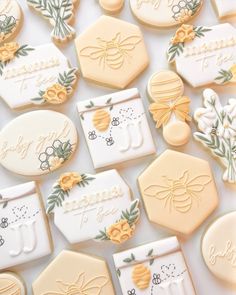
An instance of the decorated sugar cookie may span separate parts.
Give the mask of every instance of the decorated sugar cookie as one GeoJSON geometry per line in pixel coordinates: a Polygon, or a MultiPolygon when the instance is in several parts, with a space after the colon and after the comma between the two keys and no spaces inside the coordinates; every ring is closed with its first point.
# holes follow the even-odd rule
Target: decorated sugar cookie
{"type": "Polygon", "coordinates": [[[178,146],[186,144],[189,140],[191,132],[189,125],[185,122],[191,121],[190,110],[190,100],[187,96],[183,96],[184,90],[184,86],[182,81],[178,75],[173,72],[169,71],[161,71],[153,74],[149,80],[148,85],[148,94],[152,102],[149,107],[149,110],[152,115],[154,120],[156,123],[156,128],[163,126],[163,135],[165,140],[171,145],[178,146]]]}
{"type": "Polygon", "coordinates": [[[205,233],[202,240],[202,254],[205,262],[208,268],[213,275],[232,286],[232,284],[236,285],[236,236],[235,232],[236,216],[236,211],[232,212],[224,215],[215,220],[209,227],[205,233]]]}
{"type": "Polygon", "coordinates": [[[70,295],[74,294],[83,295],[115,295],[115,293],[107,264],[102,258],[91,256],[81,253],[64,250],[58,255],[56,257],[32,284],[33,294],[36,295],[70,295]]]}
{"type": "Polygon", "coordinates": [[[226,23],[210,27],[186,25],[182,25],[176,32],[171,41],[167,53],[169,62],[174,62],[178,73],[194,87],[208,85],[213,83],[221,85],[224,85],[228,83],[232,83],[236,81],[236,30],[231,24],[226,23]]]}
{"type": "Polygon", "coordinates": [[[82,126],[86,139],[94,167],[99,168],[121,163],[155,153],[155,147],[146,116],[140,95],[137,89],[129,89],[127,90],[107,95],[84,101],[78,103],[77,106],[82,126]]]}
{"type": "Polygon", "coordinates": [[[111,14],[115,14],[119,12],[122,8],[124,4],[124,0],[99,0],[99,3],[102,9],[104,9],[107,13],[111,14]]]}
{"type": "Polygon", "coordinates": [[[214,156],[218,158],[226,169],[223,175],[223,180],[232,183],[236,183],[236,163],[235,159],[236,151],[236,99],[230,98],[228,102],[225,106],[222,106],[220,99],[216,92],[210,89],[206,89],[203,93],[204,100],[203,103],[203,107],[196,110],[194,117],[198,125],[199,131],[194,133],[194,138],[203,144],[207,148],[211,151],[214,156]]]}
{"type": "Polygon", "coordinates": [[[157,241],[118,253],[113,255],[114,260],[122,291],[122,294],[135,295],[141,294],[146,295],[152,295],[156,294],[165,295],[169,295],[173,294],[178,295],[196,295],[193,284],[178,241],[176,237],[171,237],[166,239],[157,241]]]}
{"type": "Polygon", "coordinates": [[[231,16],[236,15],[236,5],[235,1],[229,0],[213,0],[214,3],[219,17],[220,19],[223,18],[231,16]]]}
{"type": "Polygon", "coordinates": [[[15,0],[1,0],[0,3],[0,44],[9,40],[13,38],[18,32],[22,24],[23,18],[22,12],[20,7],[17,1],[15,0]]]}
{"type": "Polygon", "coordinates": [[[60,43],[69,42],[75,35],[75,29],[71,25],[74,19],[74,13],[76,5],[79,3],[79,0],[49,0],[45,1],[39,0],[27,0],[28,5],[35,9],[37,11],[45,18],[49,21],[53,28],[51,35],[53,41],[60,43]]]}
{"type": "Polygon", "coordinates": [[[0,273],[0,294],[3,295],[26,295],[26,291],[25,286],[21,278],[19,278],[19,276],[13,273],[9,272],[2,272],[4,273],[0,273]]]}
{"type": "Polygon", "coordinates": [[[209,163],[201,159],[182,153],[170,150],[166,150],[144,170],[138,178],[139,189],[144,203],[149,220],[174,232],[183,235],[188,236],[193,233],[218,206],[218,195],[215,183],[209,163]]]}
{"type": "Polygon", "coordinates": [[[149,61],[142,33],[139,27],[130,23],[108,16],[102,16],[75,40],[77,53],[83,77],[91,81],[101,85],[119,89],[123,89],[145,70],[148,65],[149,61]]]}
{"type": "Polygon", "coordinates": [[[203,4],[203,0],[129,0],[130,2],[131,9],[133,13],[137,18],[137,19],[146,24],[157,27],[170,27],[175,26],[182,23],[185,23],[193,19],[199,12],[203,4]]]}
{"type": "Polygon", "coordinates": [[[52,191],[47,200],[47,213],[54,213],[54,223],[64,235],[70,243],[77,243],[88,240],[93,239],[97,241],[110,241],[116,244],[120,244],[131,238],[135,232],[135,226],[139,219],[140,213],[138,208],[139,204],[139,199],[131,201],[131,192],[128,186],[120,176],[116,170],[111,170],[94,175],[88,174],[81,174],[73,172],[62,174],[60,178],[53,187],[52,191]]]}
{"type": "Polygon", "coordinates": [[[70,66],[68,60],[54,44],[50,44],[34,47],[27,45],[20,45],[14,41],[0,46],[0,82],[2,86],[0,89],[0,95],[9,106],[11,109],[20,109],[36,105],[53,104],[60,104],[66,102],[73,93],[77,78],[77,69],[70,66]]]}
{"type": "Polygon", "coordinates": [[[69,118],[60,113],[47,110],[40,110],[26,113],[14,119],[3,128],[0,133],[0,163],[7,169],[15,173],[26,176],[35,176],[49,173],[59,168],[70,159],[76,149],[77,141],[77,132],[75,126],[69,118]]]}
{"type": "MultiPolygon", "coordinates": [[[[50,254],[52,249],[51,240],[49,236],[49,230],[44,211],[44,209],[40,194],[36,185],[35,182],[29,182],[1,190],[0,191],[0,270],[8,268],[40,258],[50,254]]],[[[1,273],[0,275],[0,291],[1,289],[1,273]]]]}

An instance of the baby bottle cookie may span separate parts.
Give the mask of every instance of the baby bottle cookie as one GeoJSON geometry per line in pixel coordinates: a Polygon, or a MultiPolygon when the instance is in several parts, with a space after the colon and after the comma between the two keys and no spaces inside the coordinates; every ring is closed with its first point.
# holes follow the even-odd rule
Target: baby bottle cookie
{"type": "Polygon", "coordinates": [[[174,146],[180,146],[186,144],[189,140],[191,134],[191,130],[189,126],[186,122],[191,121],[190,110],[190,100],[187,96],[183,96],[184,90],[184,86],[182,81],[180,77],[175,73],[171,71],[161,71],[153,74],[149,80],[147,89],[149,97],[152,101],[149,107],[149,111],[153,116],[153,118],[156,123],[156,128],[163,126],[163,134],[165,141],[174,146]]]}

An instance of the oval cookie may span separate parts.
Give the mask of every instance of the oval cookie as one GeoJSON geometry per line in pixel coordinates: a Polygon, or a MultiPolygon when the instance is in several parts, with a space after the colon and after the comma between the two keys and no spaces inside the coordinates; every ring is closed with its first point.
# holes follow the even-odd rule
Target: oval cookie
{"type": "Polygon", "coordinates": [[[122,8],[124,4],[124,0],[99,0],[99,3],[102,9],[106,11],[107,13],[111,14],[115,14],[119,12],[122,8]]]}
{"type": "Polygon", "coordinates": [[[202,254],[205,262],[210,271],[218,278],[230,284],[236,284],[236,234],[235,230],[236,218],[236,210],[223,216],[219,218],[209,227],[204,236],[202,242],[202,254]]]}
{"type": "Polygon", "coordinates": [[[13,38],[19,30],[21,26],[23,17],[21,9],[17,1],[13,0],[1,0],[0,3],[0,44],[4,42],[13,38]]]}
{"type": "Polygon", "coordinates": [[[170,27],[175,26],[182,23],[185,23],[189,21],[198,14],[203,4],[203,0],[130,0],[131,9],[134,15],[142,22],[155,27],[170,27]]]}
{"type": "Polygon", "coordinates": [[[0,273],[0,294],[3,295],[25,295],[26,293],[25,287],[23,282],[22,281],[16,274],[8,272],[4,272],[6,273],[0,273]]]}
{"type": "Polygon", "coordinates": [[[73,154],[77,143],[77,134],[75,126],[70,119],[61,113],[45,110],[35,111],[24,114],[18,117],[5,126],[0,133],[0,163],[7,169],[18,174],[28,176],[46,174],[61,167],[73,154]]]}

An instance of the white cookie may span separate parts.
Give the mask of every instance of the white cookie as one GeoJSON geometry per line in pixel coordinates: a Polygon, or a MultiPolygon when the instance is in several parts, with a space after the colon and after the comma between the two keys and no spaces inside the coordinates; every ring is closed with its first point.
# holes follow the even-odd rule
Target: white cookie
{"type": "Polygon", "coordinates": [[[49,230],[47,222],[45,218],[45,214],[41,199],[41,197],[35,182],[30,182],[0,190],[0,236],[0,270],[32,261],[50,254],[52,250],[51,239],[49,235],[49,230]]]}
{"type": "Polygon", "coordinates": [[[61,51],[53,44],[48,44],[35,47],[24,45],[21,46],[14,42],[11,42],[0,47],[0,84],[2,85],[0,89],[0,95],[9,106],[11,109],[17,109],[29,107],[34,105],[53,104],[60,104],[66,102],[68,98],[72,95],[77,78],[77,68],[71,68],[67,59],[61,51]]]}
{"type": "Polygon", "coordinates": [[[26,113],[14,119],[3,128],[0,133],[0,163],[7,169],[15,173],[26,176],[40,175],[49,173],[61,167],[72,155],[76,149],[77,141],[77,132],[75,127],[71,120],[63,114],[57,112],[46,110],[40,110],[26,113]]]}
{"type": "Polygon", "coordinates": [[[219,17],[220,19],[222,18],[231,16],[236,15],[236,2],[233,0],[213,0],[219,17]]]}

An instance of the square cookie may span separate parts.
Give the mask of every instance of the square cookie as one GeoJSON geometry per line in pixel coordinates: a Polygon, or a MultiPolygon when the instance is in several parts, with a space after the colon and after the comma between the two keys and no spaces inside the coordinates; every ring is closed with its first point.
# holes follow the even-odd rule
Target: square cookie
{"type": "Polygon", "coordinates": [[[82,126],[85,136],[95,169],[104,167],[120,163],[155,153],[155,147],[146,116],[140,95],[137,89],[131,89],[107,95],[84,101],[78,103],[77,106],[81,121],[82,126]]]}
{"type": "Polygon", "coordinates": [[[213,2],[215,5],[218,15],[220,19],[223,18],[231,16],[236,15],[236,1],[234,0],[213,0],[213,2]]]}
{"type": "Polygon", "coordinates": [[[119,253],[113,255],[113,256],[123,295],[140,295],[138,294],[147,295],[173,295],[171,294],[180,295],[196,295],[193,284],[178,241],[176,237],[171,237],[166,239],[151,243],[119,253]]]}
{"type": "Polygon", "coordinates": [[[35,182],[29,182],[23,184],[4,189],[0,191],[0,270],[29,262],[47,255],[51,253],[52,249],[51,240],[49,236],[49,229],[46,220],[43,206],[40,195],[35,182]]]}

